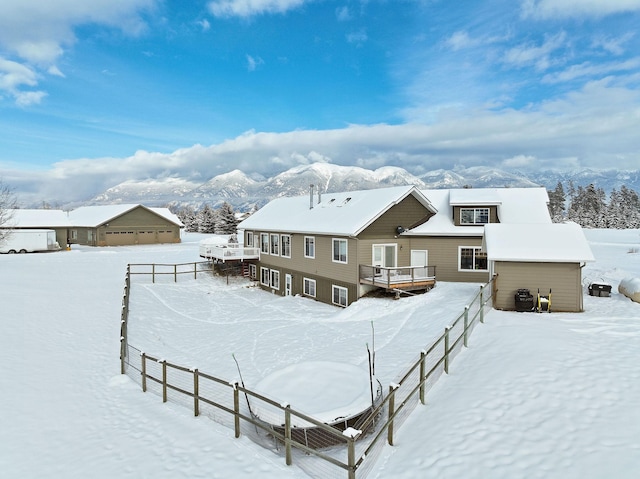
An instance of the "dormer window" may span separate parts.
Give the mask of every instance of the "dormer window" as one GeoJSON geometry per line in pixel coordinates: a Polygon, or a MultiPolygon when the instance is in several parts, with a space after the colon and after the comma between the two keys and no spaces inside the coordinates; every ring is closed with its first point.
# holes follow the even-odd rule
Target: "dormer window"
{"type": "Polygon", "coordinates": [[[489,223],[489,208],[460,208],[460,225],[481,225],[489,223]]]}

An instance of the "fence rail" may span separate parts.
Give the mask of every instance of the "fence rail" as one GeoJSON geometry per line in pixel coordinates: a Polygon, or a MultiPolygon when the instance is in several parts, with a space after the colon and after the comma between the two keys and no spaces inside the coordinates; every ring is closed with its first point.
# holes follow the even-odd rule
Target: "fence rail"
{"type": "Polygon", "coordinates": [[[418,404],[426,404],[426,395],[442,374],[448,374],[453,359],[468,343],[468,339],[475,326],[484,320],[485,309],[492,304],[492,281],[483,286],[459,316],[444,330],[443,334],[428,345],[406,371],[402,372],[381,397],[354,427],[329,425],[293,408],[288,404],[282,404],[247,388],[237,382],[232,382],[149,355],[128,343],[127,326],[132,274],[158,274],[156,266],[176,267],[174,275],[190,272],[197,278],[198,263],[187,263],[194,268],[186,272],[182,265],[128,265],[122,307],[121,330],[121,372],[128,375],[138,382],[144,392],[151,391],[162,397],[163,402],[172,401],[193,409],[195,416],[203,414],[217,422],[233,429],[237,438],[244,433],[255,442],[284,456],[287,466],[295,463],[312,477],[333,478],[364,479],[372,469],[385,444],[394,445],[394,435],[418,404]]]}

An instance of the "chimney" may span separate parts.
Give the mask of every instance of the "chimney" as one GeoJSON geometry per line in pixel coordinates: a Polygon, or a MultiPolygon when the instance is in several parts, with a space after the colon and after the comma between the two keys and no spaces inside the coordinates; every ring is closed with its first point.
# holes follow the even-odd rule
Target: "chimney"
{"type": "Polygon", "coordinates": [[[318,187],[318,194],[317,192],[318,200],[318,204],[322,203],[321,202],[321,189],[322,188],[318,187]]]}
{"type": "Polygon", "coordinates": [[[313,198],[314,186],[312,183],[310,186],[310,209],[313,209],[313,198]]]}

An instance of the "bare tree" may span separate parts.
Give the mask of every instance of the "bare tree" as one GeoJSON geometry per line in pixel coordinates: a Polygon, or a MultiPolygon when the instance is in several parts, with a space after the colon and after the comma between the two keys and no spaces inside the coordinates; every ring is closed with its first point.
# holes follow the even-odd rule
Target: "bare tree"
{"type": "Polygon", "coordinates": [[[0,177],[0,243],[4,241],[6,237],[10,234],[10,229],[8,229],[13,215],[13,211],[16,207],[16,199],[12,189],[7,186],[0,177]]]}

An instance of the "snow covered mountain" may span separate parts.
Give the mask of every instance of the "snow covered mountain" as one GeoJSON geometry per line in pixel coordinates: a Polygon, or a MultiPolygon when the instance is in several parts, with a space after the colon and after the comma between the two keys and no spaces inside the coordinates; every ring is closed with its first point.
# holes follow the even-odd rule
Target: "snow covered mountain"
{"type": "Polygon", "coordinates": [[[241,170],[234,170],[214,177],[203,183],[197,183],[183,178],[168,178],[125,181],[110,188],[85,203],[91,205],[127,203],[142,203],[149,206],[162,206],[167,205],[199,207],[206,203],[217,208],[224,201],[229,202],[236,210],[245,211],[255,206],[261,206],[276,197],[308,194],[311,184],[323,192],[349,191],[412,184],[420,188],[503,187],[522,187],[543,186],[552,190],[560,180],[566,186],[570,180],[577,186],[591,183],[607,192],[625,186],[640,192],[640,171],[600,170],[580,170],[565,172],[542,171],[533,173],[511,172],[489,167],[457,168],[453,170],[433,170],[418,177],[399,167],[387,166],[373,170],[352,166],[343,166],[327,163],[314,164],[297,166],[267,179],[254,179],[241,170]]]}

